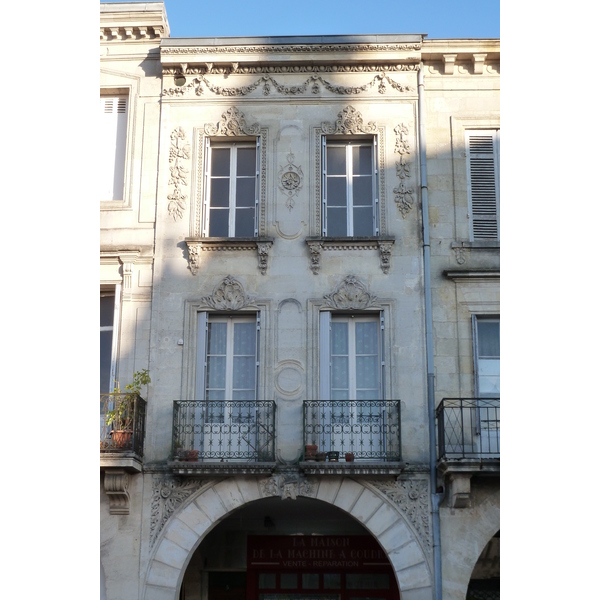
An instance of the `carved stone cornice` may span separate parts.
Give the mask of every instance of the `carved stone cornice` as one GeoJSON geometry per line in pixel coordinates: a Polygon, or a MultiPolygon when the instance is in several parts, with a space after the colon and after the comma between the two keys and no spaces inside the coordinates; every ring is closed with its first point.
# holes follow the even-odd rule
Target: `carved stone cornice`
{"type": "Polygon", "coordinates": [[[150,528],[150,545],[153,547],[157,539],[164,526],[175,510],[193,494],[203,487],[208,482],[204,480],[165,476],[153,478],[152,487],[151,515],[150,528]]]}
{"type": "Polygon", "coordinates": [[[368,483],[387,496],[407,518],[427,549],[431,550],[432,544],[430,520],[429,491],[429,478],[419,478],[411,477],[392,482],[384,480],[374,480],[368,483]]]}
{"type": "MultiPolygon", "coordinates": [[[[197,97],[203,95],[205,89],[216,95],[228,97],[244,97],[262,86],[263,96],[268,96],[274,91],[285,96],[296,96],[308,93],[313,95],[320,94],[323,89],[339,95],[357,95],[367,92],[376,86],[379,94],[386,94],[389,87],[400,93],[415,92],[415,87],[396,82],[385,73],[381,72],[368,82],[360,86],[338,85],[331,82],[318,75],[312,75],[302,83],[293,85],[284,85],[270,75],[264,75],[251,84],[237,87],[225,87],[217,85],[201,74],[188,83],[178,87],[173,87],[163,90],[163,96],[172,97],[183,96],[192,89],[197,97]]],[[[180,68],[184,75],[191,69],[186,65],[180,68]]]]}
{"type": "Polygon", "coordinates": [[[182,192],[182,186],[187,186],[188,183],[187,176],[190,170],[185,167],[184,162],[190,158],[190,145],[188,144],[185,132],[182,127],[178,127],[173,130],[170,136],[169,160],[170,178],[167,185],[174,185],[174,189],[172,193],[167,196],[168,201],[168,212],[174,221],[183,218],[183,212],[187,206],[187,195],[182,192]]]}
{"type": "Polygon", "coordinates": [[[403,124],[399,124],[394,130],[396,137],[394,152],[400,155],[399,159],[396,163],[396,173],[401,183],[393,190],[398,208],[404,219],[412,207],[414,201],[413,198],[414,190],[407,186],[410,175],[410,167],[408,163],[408,156],[410,153],[410,144],[408,138],[409,130],[407,125],[403,124]]]}
{"type": "Polygon", "coordinates": [[[200,299],[200,306],[204,306],[215,310],[237,310],[254,305],[254,298],[247,294],[242,283],[230,275],[228,275],[214,288],[213,293],[209,296],[205,296],[200,299]]]}
{"type": "Polygon", "coordinates": [[[200,269],[201,263],[201,252],[212,251],[250,251],[255,250],[257,253],[259,271],[262,275],[266,274],[268,263],[268,257],[273,244],[273,238],[259,237],[261,238],[186,238],[185,240],[188,250],[188,260],[189,268],[193,275],[197,275],[200,269]]]}
{"type": "Polygon", "coordinates": [[[165,7],[162,3],[128,3],[118,4],[113,3],[109,4],[100,4],[100,38],[104,41],[140,41],[155,40],[159,41],[163,38],[168,38],[170,34],[165,7]]]}
{"type": "Polygon", "coordinates": [[[395,240],[392,236],[380,237],[328,237],[312,236],[305,239],[310,253],[310,268],[315,275],[319,273],[321,266],[321,256],[323,251],[373,250],[378,249],[380,257],[380,267],[385,274],[388,274],[391,264],[391,253],[395,240]]]}
{"type": "Polygon", "coordinates": [[[360,310],[370,308],[378,303],[378,298],[369,292],[367,286],[354,275],[347,275],[344,279],[335,289],[332,293],[323,296],[325,302],[324,306],[337,310],[353,309],[360,310]]]}

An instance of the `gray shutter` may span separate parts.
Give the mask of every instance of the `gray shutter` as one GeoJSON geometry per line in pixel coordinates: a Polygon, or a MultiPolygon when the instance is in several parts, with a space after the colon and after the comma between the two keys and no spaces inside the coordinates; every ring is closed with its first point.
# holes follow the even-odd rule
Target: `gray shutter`
{"type": "Polygon", "coordinates": [[[260,186],[260,172],[261,148],[260,135],[256,139],[256,173],[255,196],[255,202],[254,225],[254,236],[258,238],[259,208],[260,186]]]}
{"type": "Polygon", "coordinates": [[[327,157],[327,148],[326,137],[322,136],[321,152],[322,156],[322,181],[321,185],[322,189],[322,206],[321,231],[323,236],[327,236],[327,157]]]}
{"type": "Polygon", "coordinates": [[[377,136],[374,136],[373,141],[373,165],[372,169],[373,173],[373,195],[374,208],[373,212],[374,224],[374,233],[377,237],[380,233],[379,225],[380,221],[379,212],[380,208],[379,203],[379,185],[378,154],[378,140],[377,136]]]}
{"type": "Polygon", "coordinates": [[[319,334],[320,338],[319,351],[319,400],[330,400],[330,365],[331,361],[330,340],[331,314],[329,311],[322,311],[319,315],[319,334]]]}
{"type": "Polygon", "coordinates": [[[478,131],[466,131],[467,151],[467,164],[469,199],[471,210],[472,236],[474,240],[499,240],[499,205],[498,132],[494,130],[478,131]]]}
{"type": "Polygon", "coordinates": [[[207,333],[208,321],[206,312],[197,312],[197,345],[196,368],[195,400],[205,400],[205,395],[206,360],[207,342],[207,333]]]}
{"type": "Polygon", "coordinates": [[[211,157],[210,138],[206,137],[204,148],[205,153],[204,168],[204,186],[203,211],[203,217],[201,231],[201,237],[208,237],[209,226],[211,181],[210,177],[211,157]]]}

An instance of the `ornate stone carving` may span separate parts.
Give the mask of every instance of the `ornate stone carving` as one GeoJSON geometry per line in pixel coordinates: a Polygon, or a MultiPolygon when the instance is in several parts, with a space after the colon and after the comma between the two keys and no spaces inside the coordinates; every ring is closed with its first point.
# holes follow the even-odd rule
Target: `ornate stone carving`
{"type": "Polygon", "coordinates": [[[316,484],[307,479],[294,468],[287,472],[272,475],[269,479],[260,480],[259,484],[263,497],[268,497],[279,496],[282,500],[289,499],[295,500],[299,496],[315,497],[316,493],[316,484]]]}
{"type": "Polygon", "coordinates": [[[190,158],[190,147],[186,139],[185,131],[180,127],[174,129],[170,136],[171,144],[169,150],[169,167],[171,175],[168,184],[174,186],[173,192],[167,196],[168,200],[168,211],[173,220],[181,219],[187,204],[187,195],[183,194],[181,190],[181,186],[187,186],[187,177],[189,170],[185,168],[182,161],[190,158]]]}
{"type": "Polygon", "coordinates": [[[374,305],[377,301],[377,297],[369,292],[365,284],[360,281],[356,276],[349,275],[339,284],[333,293],[325,295],[326,306],[336,309],[364,309],[374,305]]]}
{"type": "Polygon", "coordinates": [[[232,276],[228,275],[217,285],[212,294],[201,298],[200,303],[205,305],[210,308],[217,310],[237,310],[253,304],[254,299],[246,294],[245,290],[242,284],[232,276]]]}
{"type": "Polygon", "coordinates": [[[160,478],[156,477],[153,481],[151,508],[150,535],[150,544],[153,546],[167,521],[176,509],[193,494],[205,485],[206,481],[188,478],[168,477],[160,478]]]}
{"type": "Polygon", "coordinates": [[[409,129],[405,124],[401,124],[394,128],[396,135],[396,140],[394,152],[399,154],[400,158],[396,163],[396,173],[401,183],[394,189],[395,199],[399,210],[404,218],[411,209],[414,201],[413,198],[414,191],[407,187],[407,181],[410,176],[410,168],[407,162],[407,158],[410,153],[410,147],[408,139],[409,129]]]}
{"type": "Polygon", "coordinates": [[[323,249],[323,245],[321,241],[311,241],[307,240],[307,244],[309,248],[310,256],[310,267],[314,275],[318,274],[321,266],[321,254],[323,249]]]}
{"type": "MultiPolygon", "coordinates": [[[[406,63],[400,64],[383,63],[371,64],[359,63],[361,64],[338,62],[334,64],[295,63],[291,66],[287,64],[270,65],[245,64],[241,65],[237,62],[237,68],[233,68],[236,63],[224,63],[220,64],[208,63],[199,64],[194,66],[181,62],[180,66],[164,65],[162,70],[163,76],[174,76],[181,73],[188,75],[198,75],[215,74],[228,76],[235,73],[239,75],[270,74],[337,73],[358,73],[363,74],[374,73],[384,77],[384,74],[394,72],[416,72],[420,69],[419,64],[406,63]]],[[[415,91],[412,86],[401,86],[401,91],[415,91]]],[[[168,96],[178,88],[166,90],[168,96]]]]}
{"type": "Polygon", "coordinates": [[[262,276],[266,273],[268,262],[268,256],[273,243],[272,238],[239,239],[235,238],[187,238],[185,240],[188,250],[188,262],[190,270],[194,276],[198,274],[201,264],[200,253],[204,251],[241,251],[256,250],[258,258],[258,267],[262,276]]]}
{"type": "Polygon", "coordinates": [[[429,483],[428,479],[422,478],[412,478],[404,480],[400,480],[393,482],[376,480],[371,482],[374,487],[383,493],[394,502],[399,509],[407,518],[427,548],[431,550],[431,534],[430,519],[429,496],[429,483]]]}
{"type": "Polygon", "coordinates": [[[467,249],[463,247],[455,247],[453,248],[454,252],[456,261],[459,265],[463,265],[466,262],[467,258],[468,249],[467,249]]]}
{"type": "Polygon", "coordinates": [[[370,122],[366,125],[364,125],[361,113],[351,106],[348,106],[338,113],[338,118],[334,124],[324,122],[321,126],[323,133],[328,134],[346,134],[373,133],[377,133],[377,126],[374,122],[370,122]]]}
{"type": "Polygon", "coordinates": [[[386,83],[393,89],[401,93],[416,91],[413,86],[401,84],[393,80],[386,73],[379,73],[369,82],[360,86],[336,85],[318,75],[312,75],[301,84],[288,86],[281,84],[270,75],[264,75],[251,84],[239,87],[223,87],[214,84],[201,73],[189,83],[183,86],[165,89],[162,95],[172,97],[185,95],[186,92],[193,89],[197,96],[203,95],[205,88],[216,95],[230,97],[243,97],[253,92],[262,85],[264,97],[270,95],[273,88],[277,93],[287,96],[297,96],[309,92],[314,95],[321,93],[321,86],[326,90],[332,93],[342,95],[358,95],[367,91],[376,86],[380,94],[388,93],[386,83]]]}
{"type": "Polygon", "coordinates": [[[231,107],[222,114],[221,119],[218,124],[205,124],[205,134],[212,136],[221,135],[225,136],[260,135],[260,127],[256,123],[250,126],[247,125],[243,114],[236,107],[231,107]]]}
{"type": "MultiPolygon", "coordinates": [[[[299,54],[308,53],[320,53],[341,52],[356,53],[387,52],[416,51],[421,49],[421,43],[417,42],[395,44],[351,44],[279,45],[215,46],[165,47],[161,48],[161,54],[168,55],[193,54],[256,54],[266,55],[270,54],[291,53],[299,54]]],[[[414,66],[418,69],[418,64],[414,66]]]]}
{"type": "Polygon", "coordinates": [[[104,488],[109,500],[109,510],[110,514],[121,515],[129,515],[129,494],[128,490],[129,484],[129,476],[125,470],[119,469],[110,469],[105,471],[104,476],[104,488]]]}
{"type": "Polygon", "coordinates": [[[380,260],[380,265],[382,270],[384,274],[388,274],[390,268],[391,260],[391,252],[394,241],[380,241],[378,244],[379,248],[380,260]]]}
{"type": "Polygon", "coordinates": [[[268,256],[273,243],[269,242],[257,242],[257,248],[259,264],[259,269],[262,275],[266,273],[268,261],[268,256]]]}
{"type": "Polygon", "coordinates": [[[287,196],[286,201],[286,205],[290,213],[294,205],[294,199],[302,188],[304,176],[301,167],[294,164],[294,154],[290,152],[287,156],[288,165],[281,166],[279,170],[279,179],[278,186],[281,191],[287,196]]]}

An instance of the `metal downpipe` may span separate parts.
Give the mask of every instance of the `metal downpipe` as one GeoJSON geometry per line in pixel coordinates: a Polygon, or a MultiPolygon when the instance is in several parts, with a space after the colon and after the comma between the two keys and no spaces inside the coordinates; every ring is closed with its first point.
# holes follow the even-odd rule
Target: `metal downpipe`
{"type": "Polygon", "coordinates": [[[430,481],[432,510],[433,548],[434,570],[434,600],[442,600],[442,581],[439,508],[442,496],[437,491],[436,443],[435,428],[435,391],[432,308],[431,277],[431,263],[427,179],[424,104],[423,62],[418,72],[418,114],[419,124],[418,128],[420,165],[420,182],[422,206],[424,272],[426,349],[428,414],[429,434],[430,481]]]}

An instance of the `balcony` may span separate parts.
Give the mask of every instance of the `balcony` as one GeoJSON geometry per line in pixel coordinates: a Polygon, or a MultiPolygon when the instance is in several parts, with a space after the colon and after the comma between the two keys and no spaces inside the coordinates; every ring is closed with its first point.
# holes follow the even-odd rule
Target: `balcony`
{"type": "Polygon", "coordinates": [[[101,468],[110,467],[119,467],[131,472],[141,472],[141,463],[143,456],[143,447],[145,431],[146,407],[146,401],[137,394],[126,393],[100,395],[100,446],[101,468]]]}
{"type": "Polygon", "coordinates": [[[270,474],[275,466],[275,425],[276,405],[274,401],[243,401],[235,400],[205,401],[174,401],[173,414],[173,434],[172,459],[169,464],[173,472],[180,474],[270,474]]]}
{"type": "Polygon", "coordinates": [[[401,461],[400,416],[400,400],[365,400],[334,401],[328,400],[308,400],[303,402],[303,415],[304,445],[317,445],[317,455],[314,459],[305,454],[302,459],[302,466],[305,473],[320,474],[346,474],[350,473],[363,475],[386,474],[399,474],[405,466],[401,461]],[[353,455],[348,463],[346,457],[347,453],[353,455]],[[327,457],[324,461],[322,453],[327,453],[327,457]],[[338,453],[337,461],[334,453],[338,453]]]}

